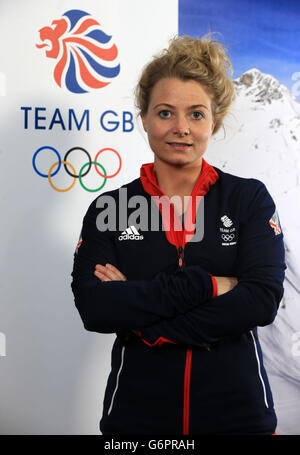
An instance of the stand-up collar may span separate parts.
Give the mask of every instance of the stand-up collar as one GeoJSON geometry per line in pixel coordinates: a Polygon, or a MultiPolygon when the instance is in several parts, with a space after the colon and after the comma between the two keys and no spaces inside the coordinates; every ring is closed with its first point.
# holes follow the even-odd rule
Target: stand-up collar
{"type": "MultiPolygon", "coordinates": [[[[214,184],[218,180],[219,176],[213,167],[202,158],[202,165],[201,172],[196,182],[192,191],[191,196],[201,195],[205,195],[209,190],[210,186],[214,184]]],[[[146,192],[152,196],[160,196],[164,194],[158,185],[156,177],[154,170],[154,162],[150,163],[146,163],[141,166],[140,172],[140,176],[143,187],[146,192]]]]}
{"type": "MultiPolygon", "coordinates": [[[[185,221],[183,229],[178,215],[175,210],[173,203],[170,203],[168,196],[164,202],[164,204],[168,206],[170,210],[165,211],[154,197],[154,201],[157,205],[162,215],[166,236],[169,242],[177,247],[182,246],[183,248],[186,243],[191,240],[195,232],[195,221],[199,203],[203,196],[205,196],[209,190],[210,186],[212,185],[218,180],[219,176],[215,169],[202,158],[202,165],[201,172],[193,188],[186,213],[185,221]],[[169,221],[169,216],[166,216],[166,213],[170,213],[170,224],[169,221]]],[[[146,163],[141,166],[140,177],[144,189],[149,195],[158,197],[166,196],[160,188],[158,184],[154,170],[154,163],[146,163]]]]}

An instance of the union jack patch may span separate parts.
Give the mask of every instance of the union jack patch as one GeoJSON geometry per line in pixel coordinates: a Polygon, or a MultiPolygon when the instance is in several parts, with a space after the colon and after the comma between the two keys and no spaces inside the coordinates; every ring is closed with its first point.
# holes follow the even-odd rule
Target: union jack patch
{"type": "Polygon", "coordinates": [[[78,249],[80,246],[82,242],[82,238],[81,237],[79,241],[78,242],[78,243],[76,247],[76,251],[75,249],[76,254],[78,254],[78,249]]]}
{"type": "Polygon", "coordinates": [[[78,244],[77,242],[76,251],[75,249],[76,254],[78,254],[78,250],[80,246],[82,243],[82,238],[81,234],[82,236],[82,232],[81,230],[79,237],[78,244]]]}
{"type": "Polygon", "coordinates": [[[275,236],[281,234],[281,229],[278,215],[276,209],[270,220],[269,221],[270,226],[274,229],[275,236]]]}

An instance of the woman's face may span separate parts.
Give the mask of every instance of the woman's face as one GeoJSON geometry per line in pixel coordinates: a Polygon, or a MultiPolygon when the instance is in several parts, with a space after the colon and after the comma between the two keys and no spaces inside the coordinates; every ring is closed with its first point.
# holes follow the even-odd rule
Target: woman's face
{"type": "Polygon", "coordinates": [[[154,153],[156,162],[160,160],[172,165],[188,167],[201,165],[202,157],[206,150],[215,124],[212,113],[211,106],[211,98],[207,93],[202,85],[196,81],[192,80],[188,80],[184,81],[176,78],[163,78],[158,81],[152,89],[147,113],[141,115],[144,129],[147,133],[150,146],[154,153]]]}

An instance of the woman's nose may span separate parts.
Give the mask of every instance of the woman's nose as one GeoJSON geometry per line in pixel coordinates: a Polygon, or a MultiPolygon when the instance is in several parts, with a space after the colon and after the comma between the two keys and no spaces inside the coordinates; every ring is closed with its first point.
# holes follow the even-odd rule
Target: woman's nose
{"type": "Polygon", "coordinates": [[[177,119],[175,124],[174,127],[174,133],[180,136],[185,136],[191,133],[190,132],[188,121],[184,118],[181,118],[181,117],[177,119]]]}

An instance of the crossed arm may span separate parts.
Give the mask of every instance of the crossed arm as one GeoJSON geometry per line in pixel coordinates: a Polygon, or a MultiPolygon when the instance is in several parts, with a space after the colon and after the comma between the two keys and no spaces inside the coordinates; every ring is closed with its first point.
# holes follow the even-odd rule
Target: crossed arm
{"type": "MultiPolygon", "coordinates": [[[[120,271],[113,265],[108,263],[104,265],[98,264],[95,267],[94,274],[101,282],[116,281],[126,281],[127,279],[125,275],[120,271]]],[[[214,276],[217,284],[217,296],[223,295],[233,289],[236,285],[238,283],[237,278],[233,277],[228,277],[214,276]]],[[[131,329],[131,331],[137,334],[141,335],[142,332],[137,329],[131,329]]]]}
{"type": "MultiPolygon", "coordinates": [[[[94,275],[98,278],[103,282],[112,281],[126,281],[127,279],[125,275],[120,271],[113,265],[108,263],[105,266],[98,263],[95,267],[94,275]]],[[[230,277],[214,276],[217,283],[217,297],[228,292],[235,287],[238,282],[237,277],[230,277]]]]}
{"type": "Polygon", "coordinates": [[[275,210],[274,203],[264,187],[260,185],[250,207],[246,207],[248,217],[240,229],[239,242],[238,277],[215,276],[218,291],[214,298],[211,276],[199,266],[187,266],[170,275],[160,271],[152,280],[127,280],[126,276],[116,267],[117,263],[108,238],[99,234],[95,226],[95,214],[88,212],[83,227],[83,243],[74,264],[72,289],[75,297],[75,303],[87,330],[103,333],[110,333],[131,330],[136,332],[147,344],[155,345],[156,341],[163,337],[175,343],[185,343],[199,345],[238,335],[256,327],[270,324],[274,319],[282,296],[285,265],[284,260],[283,234],[275,235],[268,223],[275,210]]]}

